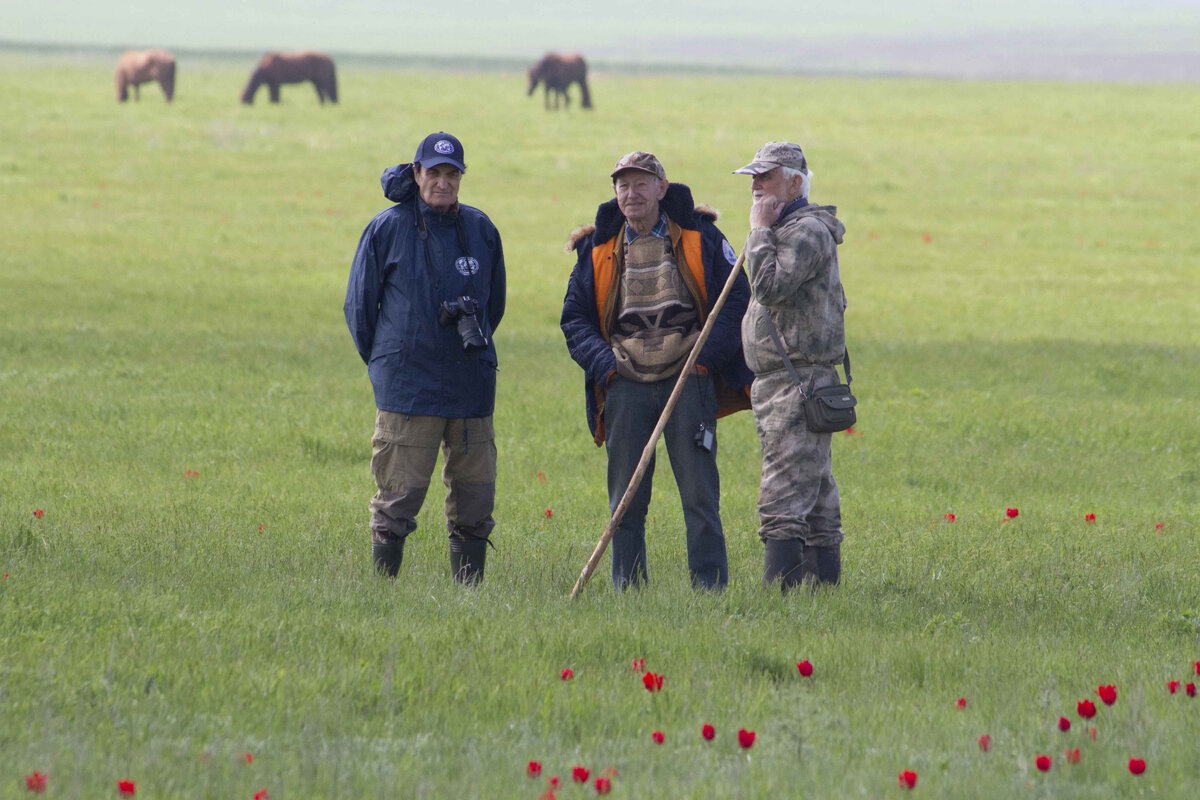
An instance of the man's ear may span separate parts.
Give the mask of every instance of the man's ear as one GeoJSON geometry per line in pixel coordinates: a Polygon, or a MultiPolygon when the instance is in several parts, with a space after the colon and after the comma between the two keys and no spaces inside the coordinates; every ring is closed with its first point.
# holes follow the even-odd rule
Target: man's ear
{"type": "Polygon", "coordinates": [[[664,197],[670,184],[666,179],[660,180],[659,189],[657,196],[657,199],[661,201],[664,197]]]}

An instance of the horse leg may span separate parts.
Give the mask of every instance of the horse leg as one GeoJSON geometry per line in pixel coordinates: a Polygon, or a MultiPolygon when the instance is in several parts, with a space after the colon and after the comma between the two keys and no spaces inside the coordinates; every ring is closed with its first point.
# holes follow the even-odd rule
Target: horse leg
{"type": "Polygon", "coordinates": [[[550,101],[551,87],[548,81],[544,86],[544,106],[545,110],[551,110],[550,101]]]}
{"type": "Polygon", "coordinates": [[[325,101],[325,96],[321,84],[317,78],[313,78],[312,81],[318,97],[319,104],[323,105],[325,101]]]}
{"type": "Polygon", "coordinates": [[[134,83],[134,97],[135,101],[140,101],[140,83],[134,83]]]}
{"type": "Polygon", "coordinates": [[[280,84],[277,82],[269,82],[268,85],[270,96],[270,102],[277,105],[280,101],[280,84]]]}

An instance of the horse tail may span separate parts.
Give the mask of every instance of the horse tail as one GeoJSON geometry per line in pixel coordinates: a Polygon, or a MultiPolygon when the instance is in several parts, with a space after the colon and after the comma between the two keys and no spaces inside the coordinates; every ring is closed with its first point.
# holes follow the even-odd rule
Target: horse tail
{"type": "Polygon", "coordinates": [[[175,60],[169,60],[163,64],[159,81],[163,89],[167,102],[171,102],[173,98],[175,87],[176,65],[175,60]]]}
{"type": "Polygon", "coordinates": [[[581,91],[581,102],[582,108],[588,109],[592,108],[589,90],[587,85],[586,76],[581,76],[579,80],[581,91]]]}
{"type": "Polygon", "coordinates": [[[334,65],[332,61],[329,62],[328,83],[328,93],[331,100],[335,105],[338,101],[336,73],[334,65]]]}
{"type": "Polygon", "coordinates": [[[118,102],[126,102],[128,98],[128,82],[123,65],[118,67],[115,77],[116,94],[118,102]]]}

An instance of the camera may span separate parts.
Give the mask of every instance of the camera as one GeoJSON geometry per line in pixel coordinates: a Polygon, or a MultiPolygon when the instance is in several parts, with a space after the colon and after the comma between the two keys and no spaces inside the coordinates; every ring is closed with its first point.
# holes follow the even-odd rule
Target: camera
{"type": "Polygon", "coordinates": [[[696,447],[707,452],[711,453],[715,445],[715,431],[708,429],[702,422],[694,437],[694,442],[696,447]]]}
{"type": "Polygon", "coordinates": [[[476,318],[477,304],[471,296],[463,295],[452,301],[443,301],[438,311],[438,323],[444,327],[456,326],[465,353],[473,354],[487,349],[488,343],[476,318]]]}

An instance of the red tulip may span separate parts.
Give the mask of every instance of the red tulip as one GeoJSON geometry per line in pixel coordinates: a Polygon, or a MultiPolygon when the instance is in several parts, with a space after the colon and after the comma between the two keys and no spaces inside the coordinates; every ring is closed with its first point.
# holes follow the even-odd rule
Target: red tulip
{"type": "Polygon", "coordinates": [[[898,777],[899,787],[910,790],[914,788],[917,782],[917,772],[910,770],[904,770],[899,773],[898,777]]]}
{"type": "Polygon", "coordinates": [[[1006,508],[1006,515],[1009,519],[1016,518],[1019,514],[1019,510],[1016,508],[1006,508]]]}
{"type": "Polygon", "coordinates": [[[548,779],[548,783],[551,789],[555,789],[559,787],[560,780],[559,776],[555,775],[556,776],[552,776],[548,779]]]}
{"type": "Polygon", "coordinates": [[[1176,680],[1172,680],[1167,682],[1167,686],[1169,693],[1174,694],[1176,693],[1180,685],[1180,682],[1176,680]]]}
{"type": "Polygon", "coordinates": [[[1097,692],[1101,700],[1107,705],[1113,705],[1117,698],[1117,693],[1115,685],[1101,685],[1097,687],[1097,692]]]}
{"type": "Polygon", "coordinates": [[[269,796],[266,787],[256,792],[253,796],[253,800],[269,800],[269,796]]]}
{"type": "Polygon", "coordinates": [[[1146,768],[1146,763],[1144,759],[1136,758],[1130,758],[1128,766],[1130,772],[1135,775],[1140,775],[1144,773],[1146,768]]]}
{"type": "Polygon", "coordinates": [[[253,762],[254,758],[253,754],[249,752],[246,752],[243,757],[246,763],[248,764],[253,762]]]}
{"type": "Polygon", "coordinates": [[[1154,527],[1156,530],[1160,530],[1164,528],[1165,527],[1164,523],[1156,523],[1154,527]]]}
{"type": "Polygon", "coordinates": [[[715,728],[711,724],[705,723],[702,727],[701,733],[703,738],[711,741],[715,735],[715,728]]]}
{"type": "Polygon", "coordinates": [[[961,697],[956,700],[956,706],[960,709],[965,709],[967,705],[967,701],[965,697],[961,697]]]}
{"type": "Polygon", "coordinates": [[[1089,513],[1085,515],[1085,522],[1095,522],[1096,518],[1095,513],[1089,513]]]}
{"type": "Polygon", "coordinates": [[[1195,670],[1197,675],[1200,675],[1200,661],[1195,661],[1194,664],[1195,670]]]}
{"type": "Polygon", "coordinates": [[[31,774],[24,777],[28,790],[37,793],[43,793],[47,785],[47,776],[39,771],[35,771],[31,774]]]}
{"type": "Polygon", "coordinates": [[[813,673],[813,665],[806,659],[796,664],[801,677],[811,677],[813,673]]]}
{"type": "Polygon", "coordinates": [[[640,672],[644,670],[644,657],[640,657],[632,659],[631,663],[632,669],[636,672],[640,672]]]}
{"type": "Polygon", "coordinates": [[[536,760],[532,760],[527,763],[526,772],[527,776],[533,778],[540,776],[542,769],[542,764],[536,760]]]}
{"type": "Polygon", "coordinates": [[[33,511],[33,516],[39,519],[44,516],[44,510],[39,508],[33,511]]]}
{"type": "Polygon", "coordinates": [[[744,729],[739,729],[737,734],[739,745],[744,749],[748,749],[753,746],[756,736],[755,732],[744,729]]]}
{"type": "Polygon", "coordinates": [[[1196,697],[1196,687],[1194,682],[1190,682],[1185,685],[1185,690],[1188,696],[1192,698],[1196,697]]]}
{"type": "Polygon", "coordinates": [[[118,780],[117,785],[119,794],[123,797],[131,797],[135,795],[136,791],[136,786],[134,781],[128,780],[118,780]]]}
{"type": "Polygon", "coordinates": [[[544,511],[546,517],[549,518],[547,519],[552,518],[552,510],[548,508],[544,511]]]}
{"type": "Polygon", "coordinates": [[[655,730],[652,734],[652,740],[657,744],[662,744],[664,741],[664,734],[660,731],[655,730]]]}
{"type": "Polygon", "coordinates": [[[947,513],[943,516],[946,522],[954,522],[956,519],[956,515],[953,513],[947,513]]]}
{"type": "Polygon", "coordinates": [[[603,795],[608,794],[611,790],[611,782],[609,778],[605,777],[598,777],[595,781],[594,785],[596,793],[603,795]]]}
{"type": "Polygon", "coordinates": [[[1046,755],[1038,755],[1035,760],[1035,764],[1037,769],[1044,772],[1051,770],[1052,761],[1050,757],[1046,755]]]}
{"type": "Polygon", "coordinates": [[[663,684],[664,676],[648,671],[643,675],[642,679],[644,686],[647,691],[653,692],[661,690],[663,684]]]}
{"type": "Polygon", "coordinates": [[[854,431],[853,426],[850,426],[844,431],[845,435],[853,435],[854,431]]]}
{"type": "Polygon", "coordinates": [[[984,734],[979,737],[978,742],[979,749],[984,752],[987,752],[990,748],[991,737],[987,734],[984,734]]]}
{"type": "Polygon", "coordinates": [[[590,770],[583,766],[577,766],[573,768],[572,775],[573,781],[580,783],[586,783],[590,774],[590,770]]]}
{"type": "Polygon", "coordinates": [[[561,679],[565,681],[573,678],[574,674],[572,668],[564,668],[561,672],[561,679]]]}
{"type": "Polygon", "coordinates": [[[1076,748],[1065,751],[1065,759],[1068,764],[1079,764],[1081,757],[1081,752],[1079,748],[1076,748]]]}
{"type": "Polygon", "coordinates": [[[1078,701],[1077,706],[1077,712],[1079,716],[1086,719],[1090,719],[1095,716],[1096,708],[1093,702],[1087,699],[1078,701]]]}
{"type": "Polygon", "coordinates": [[[1070,730],[1071,726],[1070,720],[1063,716],[1060,716],[1058,720],[1058,726],[1059,730],[1065,732],[1070,730]]]}

